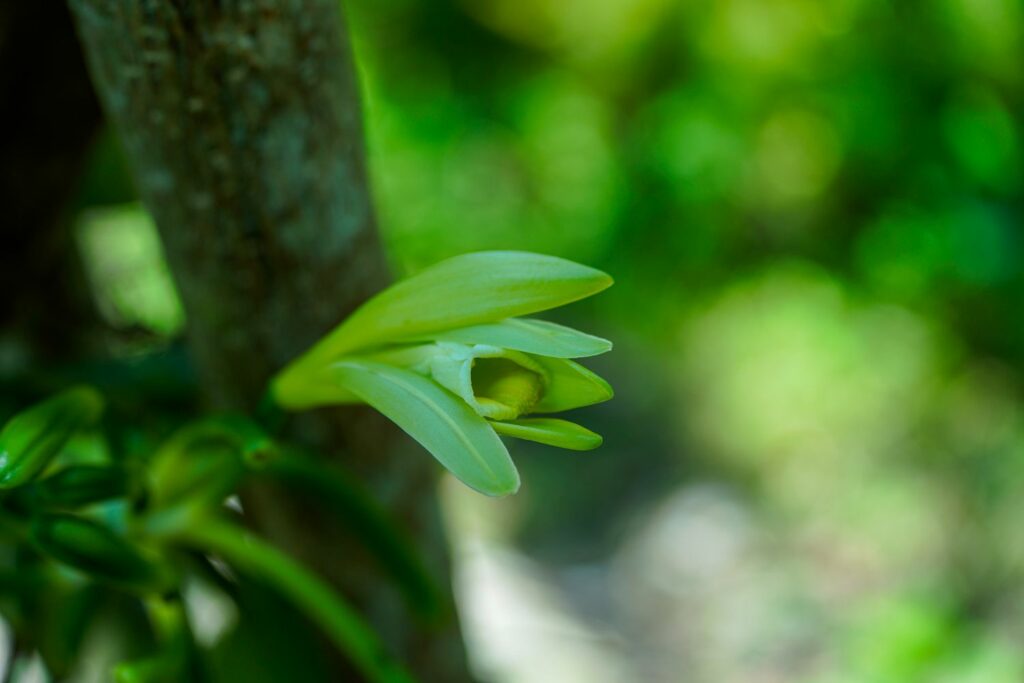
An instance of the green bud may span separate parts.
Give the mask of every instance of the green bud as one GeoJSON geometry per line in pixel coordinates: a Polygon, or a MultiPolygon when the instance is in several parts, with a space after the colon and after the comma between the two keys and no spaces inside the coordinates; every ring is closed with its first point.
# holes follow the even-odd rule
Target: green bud
{"type": "Polygon", "coordinates": [[[233,444],[217,438],[203,438],[192,441],[175,443],[170,441],[155,457],[150,468],[150,502],[153,508],[166,508],[181,504],[193,503],[203,506],[218,505],[234,491],[245,471],[246,463],[242,455],[233,444]]]}
{"type": "Polygon", "coordinates": [[[0,488],[13,488],[29,482],[45,469],[75,433],[96,423],[102,413],[103,399],[97,391],[90,387],[83,386],[67,390],[12,417],[0,432],[0,488]]]}
{"type": "Polygon", "coordinates": [[[162,572],[160,568],[126,539],[101,524],[78,516],[63,514],[46,514],[36,518],[31,525],[30,536],[33,542],[40,551],[61,563],[99,580],[142,588],[161,585],[162,572]]]}
{"type": "Polygon", "coordinates": [[[24,500],[32,507],[59,508],[76,508],[123,496],[127,493],[129,486],[127,473],[123,469],[115,467],[91,465],[76,465],[67,467],[45,479],[34,482],[26,488],[24,500]]]}
{"type": "Polygon", "coordinates": [[[114,668],[113,679],[115,683],[178,683],[185,680],[181,658],[165,654],[150,658],[120,663],[114,668]]]}

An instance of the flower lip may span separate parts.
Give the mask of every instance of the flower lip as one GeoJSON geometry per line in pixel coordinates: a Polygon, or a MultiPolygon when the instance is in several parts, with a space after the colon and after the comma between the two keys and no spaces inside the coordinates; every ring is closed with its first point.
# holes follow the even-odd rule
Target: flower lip
{"type": "Polygon", "coordinates": [[[471,386],[476,401],[483,409],[496,414],[484,416],[499,419],[498,414],[514,412],[517,416],[527,414],[542,399],[545,387],[543,377],[537,372],[507,358],[482,358],[473,359],[471,371],[471,386]]]}
{"type": "Polygon", "coordinates": [[[547,385],[546,374],[541,366],[524,353],[481,344],[471,346],[441,341],[436,345],[440,352],[430,359],[430,374],[441,385],[460,396],[482,417],[502,420],[513,419],[529,413],[543,398],[547,385]]]}

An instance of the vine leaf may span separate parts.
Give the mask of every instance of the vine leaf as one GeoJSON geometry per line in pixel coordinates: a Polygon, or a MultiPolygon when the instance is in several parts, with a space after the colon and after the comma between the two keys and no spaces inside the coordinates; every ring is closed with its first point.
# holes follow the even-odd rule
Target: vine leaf
{"type": "Polygon", "coordinates": [[[379,637],[348,602],[325,582],[269,543],[237,526],[213,517],[178,531],[176,536],[179,541],[220,556],[233,567],[264,581],[275,588],[321,627],[338,648],[347,655],[367,680],[372,683],[414,683],[414,679],[389,655],[379,637]]]}
{"type": "Polygon", "coordinates": [[[76,433],[95,424],[102,414],[104,403],[102,396],[92,387],[78,386],[60,393],[17,414],[9,420],[0,432],[0,488],[13,488],[30,482],[47,467],[76,433]]]}
{"type": "Polygon", "coordinates": [[[73,515],[55,513],[39,515],[32,521],[29,536],[39,550],[61,563],[74,568],[96,579],[148,591],[158,591],[170,585],[172,578],[168,574],[168,570],[126,539],[104,525],[90,519],[73,515]]]}

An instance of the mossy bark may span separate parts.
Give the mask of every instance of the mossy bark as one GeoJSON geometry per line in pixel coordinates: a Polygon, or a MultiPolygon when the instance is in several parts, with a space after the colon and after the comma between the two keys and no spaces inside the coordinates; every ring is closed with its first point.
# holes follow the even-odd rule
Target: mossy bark
{"type": "MultiPolygon", "coordinates": [[[[209,403],[218,409],[254,410],[271,375],[389,281],[366,180],[359,96],[352,56],[337,0],[70,0],[94,83],[107,114],[116,127],[142,199],[155,218],[186,311],[190,344],[209,403]]],[[[280,491],[250,491],[244,502],[255,523],[278,544],[337,584],[367,615],[402,660],[425,681],[456,681],[468,678],[453,609],[443,624],[428,628],[410,621],[395,593],[336,525],[280,491]]],[[[437,511],[435,469],[429,457],[396,449],[396,431],[369,411],[321,411],[294,421],[291,433],[359,476],[415,538],[442,582],[446,582],[446,548],[437,511]]]]}

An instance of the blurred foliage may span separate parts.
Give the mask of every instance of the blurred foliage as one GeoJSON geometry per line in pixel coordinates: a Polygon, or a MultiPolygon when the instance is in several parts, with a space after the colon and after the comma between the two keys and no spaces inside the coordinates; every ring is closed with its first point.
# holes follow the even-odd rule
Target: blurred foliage
{"type": "Polygon", "coordinates": [[[248,418],[229,416],[192,421],[168,436],[145,435],[146,452],[128,453],[115,436],[122,414],[102,418],[107,401],[96,389],[81,384],[0,419],[0,610],[7,628],[3,679],[25,683],[32,680],[141,682],[263,680],[324,680],[326,661],[312,624],[345,656],[355,672],[370,683],[410,683],[412,679],[343,596],[284,552],[244,529],[237,491],[246,480],[263,480],[293,487],[355,534],[357,545],[366,545],[382,575],[390,575],[410,606],[408,618],[434,624],[444,616],[436,585],[404,534],[368,494],[336,468],[273,439],[248,418]],[[239,649],[250,651],[244,658],[258,664],[258,672],[240,658],[239,649]],[[266,656],[252,659],[253,645],[266,656]]]}
{"type": "Polygon", "coordinates": [[[161,335],[170,336],[183,331],[184,313],[165,261],[155,225],[147,213],[138,204],[124,204],[81,211],[76,233],[100,311],[108,320],[121,327],[141,326],[161,335]]]}
{"type": "Polygon", "coordinates": [[[1024,47],[1024,10],[1014,0],[950,0],[939,3],[894,3],[866,0],[732,0],[707,4],[680,0],[602,0],[598,2],[354,1],[350,8],[366,83],[372,163],[384,227],[400,267],[412,270],[464,250],[515,246],[569,256],[610,270],[632,285],[616,292],[625,325],[663,322],[691,302],[693,291],[720,287],[741,270],[793,256],[823,263],[850,285],[911,306],[935,307],[983,348],[1019,359],[1024,342],[1021,322],[1008,323],[1022,282],[1019,229],[1022,174],[1019,138],[1022,80],[1016,57],[1024,47]],[[667,301],[662,305],[632,306],[639,292],[667,301]]]}
{"type": "MultiPolygon", "coordinates": [[[[461,538],[460,574],[470,642],[479,671],[490,680],[656,680],[721,681],[1006,682],[1024,679],[1024,545],[1017,530],[1024,513],[1024,419],[1020,370],[1024,357],[1024,263],[1022,146],[1024,7],[1014,0],[721,0],[351,0],[347,7],[364,81],[371,167],[382,225],[397,271],[415,271],[452,254],[491,248],[529,249],[568,257],[610,271],[619,283],[607,296],[574,307],[567,320],[623,342],[595,367],[618,387],[618,400],[585,416],[606,435],[606,447],[584,458],[519,449],[526,485],[518,498],[497,503],[452,494],[452,523],[461,538]],[[514,624],[494,615],[504,590],[508,605],[535,610],[514,624]],[[559,665],[541,673],[525,662],[545,657],[559,665]]],[[[101,154],[88,194],[100,201],[125,201],[108,155],[101,154]]],[[[123,319],[168,332],[170,324],[122,312],[123,319]]]]}

